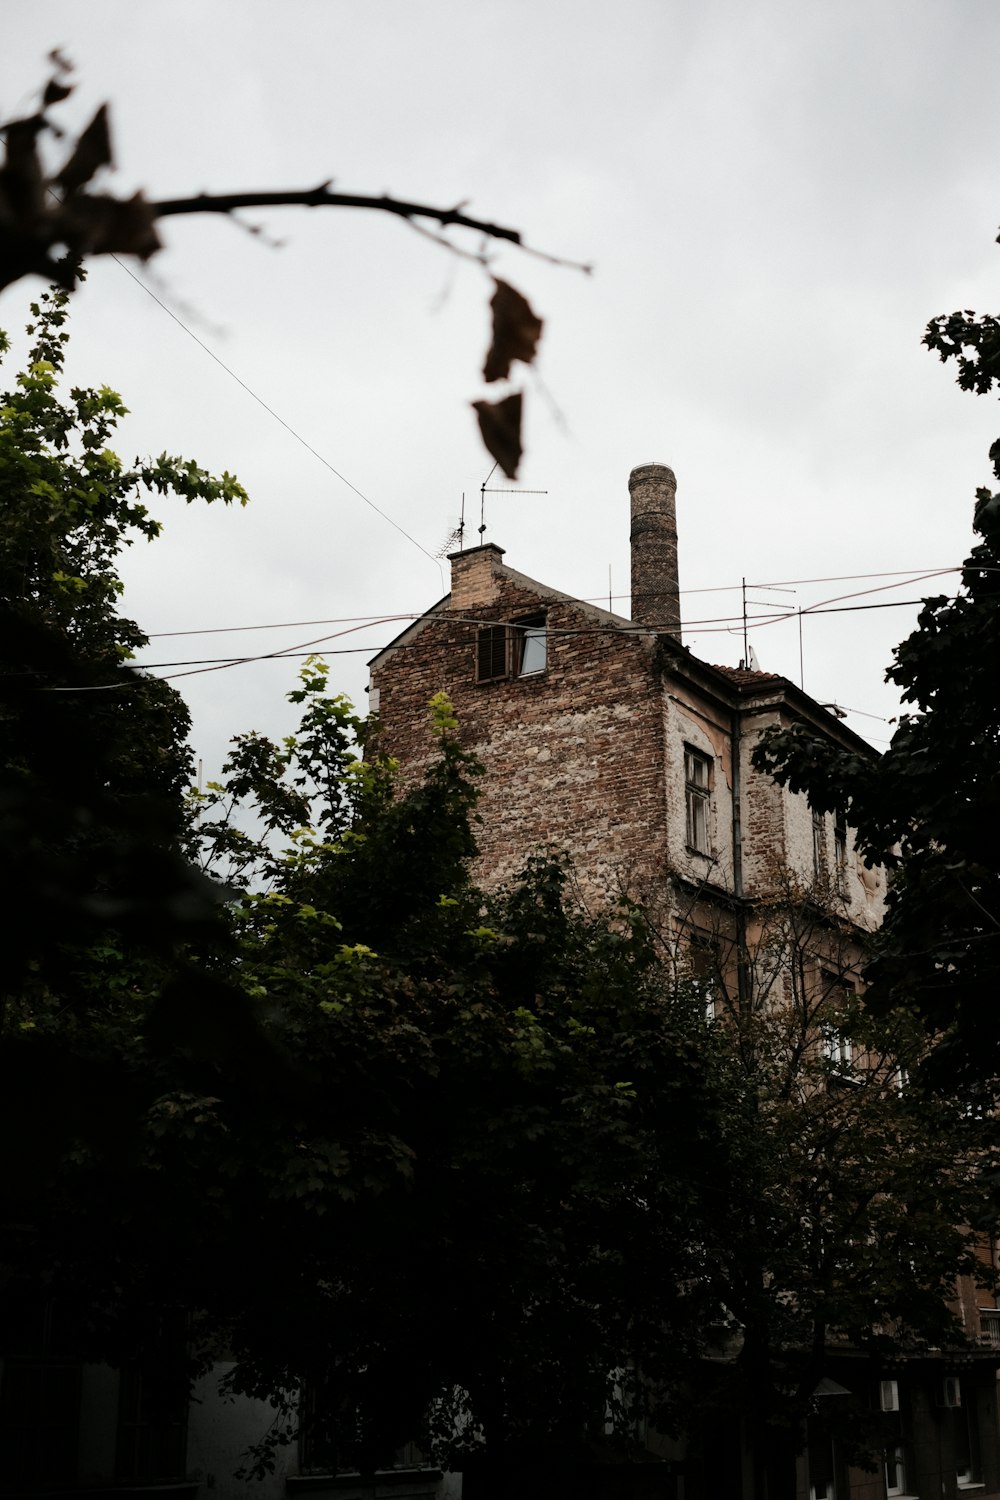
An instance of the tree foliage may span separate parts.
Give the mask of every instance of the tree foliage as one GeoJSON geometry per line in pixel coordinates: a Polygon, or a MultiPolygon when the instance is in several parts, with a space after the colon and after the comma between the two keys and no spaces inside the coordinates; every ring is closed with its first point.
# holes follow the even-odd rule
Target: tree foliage
{"type": "Polygon", "coordinates": [[[532,860],[514,886],[488,897],[470,883],[479,767],[460,747],[449,702],[433,700],[427,729],[437,746],[422,784],[398,795],[389,761],[358,755],[367,727],[328,687],[324,664],[309,660],[294,691],[301,727],[278,745],[255,733],[237,736],[219,782],[188,792],[187,718],[177,694],[127,665],[143,634],[117,614],[119,549],[158,530],[141,498],[144,488],[204,499],[245,499],[236,481],[166,457],[126,468],[107,446],[123,405],[110,391],[57,393],[63,368],[65,297],[56,292],[36,307],[32,364],[0,409],[5,705],[2,726],[5,855],[16,876],[0,1038],[5,1274],[17,1296],[52,1292],[75,1311],[80,1353],[121,1362],[179,1313],[188,1316],[194,1370],[228,1347],[230,1389],[269,1398],[283,1414],[269,1441],[291,1440],[302,1412],[317,1450],[370,1469],[414,1436],[441,1462],[492,1470],[634,1443],[643,1414],[664,1430],[735,1405],[759,1436],[760,1463],[791,1451],[830,1351],[848,1345],[875,1360],[956,1337],[943,1303],[956,1271],[975,1268],[974,1235],[988,1217],[978,1177],[995,1147],[991,1122],[900,1084],[899,1066],[922,1046],[910,1015],[870,1016],[845,989],[846,931],[816,894],[785,889],[760,906],[749,983],[731,991],[723,964],[711,1019],[702,985],[671,973],[647,916],[627,903],[594,917],[574,900],[571,870],[559,859],[532,860]],[[825,1026],[856,1045],[849,1067],[816,1044],[825,1026]]]}
{"type": "Polygon", "coordinates": [[[838,1355],[851,1350],[855,1373],[846,1379],[854,1394],[831,1411],[842,1450],[864,1460],[880,1447],[879,1425],[869,1409],[867,1381],[888,1361],[965,1342],[953,1310],[957,1275],[966,1274],[983,1287],[996,1283],[991,1261],[979,1253],[996,1225],[996,1207],[983,1191],[983,1176],[994,1169],[1000,1136],[992,1117],[968,1112],[965,1102],[926,1091],[918,1080],[918,1065],[927,1047],[921,1026],[909,1011],[873,1014],[858,987],[859,937],[827,881],[805,889],[786,876],[753,904],[740,984],[724,926],[716,933],[717,971],[708,983],[716,1014],[717,1046],[732,1111],[727,1119],[724,1191],[701,1206],[714,1229],[713,1275],[716,1295],[729,1314],[732,1367],[721,1376],[715,1398],[744,1412],[751,1447],[773,1494],[785,1494],[793,1454],[816,1407],[814,1392],[838,1355]]]}
{"type": "MultiPolygon", "coordinates": [[[[768,736],[756,753],[756,763],[794,790],[807,792],[814,808],[838,811],[855,825],[857,845],[869,863],[886,865],[892,872],[887,914],[867,974],[870,1004],[884,1008],[915,1007],[939,1042],[937,1064],[942,1078],[995,1088],[1000,1080],[1000,1032],[994,998],[1000,985],[1000,863],[995,830],[1000,823],[1000,496],[985,486],[976,492],[973,522],[976,542],[963,566],[959,596],[926,599],[914,631],[897,649],[886,677],[898,686],[906,705],[888,750],[878,761],[851,755],[798,729],[768,736]]],[[[998,320],[965,311],[936,318],[929,325],[923,342],[944,361],[955,360],[961,388],[983,395],[1000,383],[998,320]]],[[[994,481],[1000,479],[1000,439],[989,449],[994,481]]]]}
{"type": "Polygon", "coordinates": [[[0,973],[3,1002],[0,1094],[6,1118],[2,1133],[5,1182],[30,1187],[44,1171],[49,1144],[88,1121],[111,1129],[121,1100],[96,1084],[102,1065],[79,1028],[122,1023],[122,1003],[142,970],[153,987],[166,985],[176,944],[212,923],[219,901],[219,889],[192,869],[179,847],[185,823],[184,792],[190,776],[187,706],[172,688],[130,668],[129,659],[145,638],[137,624],[117,614],[119,551],[136,539],[153,540],[160,528],[141,497],[148,491],[194,500],[246,501],[245,493],[230,474],[216,479],[194,464],[167,455],[126,466],[108,444],[126,407],[112,390],[73,388],[62,398],[67,294],[54,290],[33,304],[31,363],[0,401],[0,645],[3,704],[0,713],[0,854],[6,875],[5,941],[0,973]],[[28,1139],[14,1121],[38,1119],[28,1139]]]}
{"type": "MultiPolygon", "coordinates": [[[[173,1222],[156,1253],[119,1224],[99,1253],[141,1305],[170,1289],[178,1304],[207,1309],[205,1323],[236,1355],[231,1388],[288,1402],[288,1425],[273,1442],[295,1431],[300,1387],[321,1393],[312,1438],[371,1468],[416,1434],[441,1463],[471,1463],[486,1443],[492,1464],[577,1446],[589,1428],[602,1441],[605,1406],[625,1403],[622,1363],[658,1371],[657,1402],[672,1413],[719,1314],[705,1276],[698,1187],[715,1162],[723,1120],[710,1063],[713,1044],[700,996],[666,990],[640,915],[623,909],[614,920],[592,921],[574,906],[561,863],[536,862],[517,885],[489,901],[468,882],[477,767],[457,744],[447,703],[432,710],[439,751],[423,784],[402,797],[387,797],[389,767],[351,759],[347,739],[358,727],[340,700],[326,698],[324,669],[312,662],[302,678],[303,730],[280,749],[253,736],[238,741],[223,779],[202,801],[200,833],[210,854],[231,860],[229,801],[246,796],[291,843],[282,856],[260,841],[254,891],[234,911],[241,989],[258,1009],[271,1060],[266,1077],[235,1078],[225,1059],[196,1059],[183,1047],[168,1061],[175,1080],[152,1114],[142,1167],[129,1195],[137,1225],[173,1222]]],[[[86,1191],[108,1196],[97,1159],[86,1191]]]]}

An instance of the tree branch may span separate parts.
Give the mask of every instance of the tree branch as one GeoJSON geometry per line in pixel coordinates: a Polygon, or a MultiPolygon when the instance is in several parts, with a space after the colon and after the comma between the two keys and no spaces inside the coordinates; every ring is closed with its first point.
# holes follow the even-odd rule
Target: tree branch
{"type": "Polygon", "coordinates": [[[453,225],[477,231],[491,238],[503,239],[521,247],[522,239],[519,231],[473,218],[461,212],[461,205],[448,209],[397,200],[384,194],[378,196],[333,192],[326,182],[311,190],[267,191],[212,195],[203,194],[181,199],[154,201],[148,206],[155,218],[194,213],[228,213],[245,208],[287,206],[326,207],[349,207],[378,210],[406,218],[432,218],[443,226],[453,225]]]}
{"type": "MultiPolygon", "coordinates": [[[[478,232],[487,237],[512,243],[524,252],[555,265],[590,273],[593,268],[589,264],[558,257],[525,244],[520,231],[469,216],[462,211],[462,205],[447,209],[395,199],[384,194],[378,196],[335,192],[325,183],[313,189],[217,194],[200,194],[188,198],[154,201],[147,206],[153,218],[200,213],[230,214],[241,209],[291,206],[347,208],[358,208],[385,212],[413,222],[419,219],[432,219],[443,227],[455,226],[478,232]]],[[[446,241],[437,241],[452,249],[457,248],[446,241]]]]}

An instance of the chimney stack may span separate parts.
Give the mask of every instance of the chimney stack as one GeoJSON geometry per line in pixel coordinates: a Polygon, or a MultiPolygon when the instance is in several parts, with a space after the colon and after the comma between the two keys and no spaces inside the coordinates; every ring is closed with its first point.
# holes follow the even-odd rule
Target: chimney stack
{"type": "Polygon", "coordinates": [[[670,468],[657,462],[634,467],[629,478],[631,505],[631,572],[632,618],[636,623],[674,635],[679,641],[681,633],[675,500],[676,477],[670,468]]]}

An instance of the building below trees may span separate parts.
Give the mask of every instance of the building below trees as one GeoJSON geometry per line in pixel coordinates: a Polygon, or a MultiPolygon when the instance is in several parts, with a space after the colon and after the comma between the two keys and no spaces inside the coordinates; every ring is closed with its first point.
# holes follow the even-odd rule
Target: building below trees
{"type": "MultiPolygon", "coordinates": [[[[189,848],[260,894],[227,909],[224,930],[109,933],[85,901],[54,962],[29,947],[11,985],[5,1055],[43,1066],[55,1123],[8,1186],[0,1420],[3,1494],[216,1493],[223,1500],[433,1495],[438,1500],[531,1500],[572,1493],[598,1500],[882,1500],[1000,1494],[996,1372],[1000,1351],[991,1214],[981,1180],[997,1146],[982,1115],[918,1082],[925,1033],[909,1015],[870,1016],[862,998],[866,943],[883,916],[887,876],[858,857],[851,827],[758,770],[754,754],[766,732],[800,726],[858,760],[874,755],[836,713],[774,673],[704,664],[682,646],[673,473],[651,464],[631,473],[633,619],[600,610],[514,572],[493,543],[452,556],[452,591],[374,658],[371,697],[380,725],[363,767],[350,746],[356,723],[311,663],[293,699],[303,705],[303,731],[281,747],[243,735],[218,787],[205,793],[189,848]],[[61,1118],[56,1090],[80,1078],[128,1101],[103,1127],[61,1118]],[[431,1394],[437,1402],[435,1468],[406,1440],[431,1394]],[[286,857],[237,830],[241,804],[292,845],[286,857]],[[233,1477],[255,1448],[264,1478],[233,1477]],[[206,1375],[204,1349],[233,1356],[206,1375]],[[394,793],[381,753],[398,762],[394,793]]],[[[108,646],[87,684],[140,687],[108,646]]],[[[71,726],[114,699],[52,696],[71,726]]],[[[57,431],[46,393],[31,398],[57,431]]],[[[98,755],[94,780],[117,785],[98,755]]]]}
{"type": "MultiPolygon", "coordinates": [[[[698,661],[682,643],[674,474],[664,465],[646,464],[630,473],[632,618],[625,618],[537,582],[510,567],[493,542],[451,555],[451,592],[406,629],[371,662],[371,708],[380,723],[379,746],[399,761],[404,786],[420,777],[434,752],[426,728],[426,701],[443,690],[454,707],[461,741],[484,765],[475,877],[488,888],[510,880],[531,851],[566,851],[583,901],[597,908],[624,895],[643,906],[675,975],[696,977],[719,1024],[730,1027],[748,1090],[792,1108],[772,1143],[785,1150],[802,1127],[787,1168],[798,1197],[790,1214],[823,1225],[822,1193],[840,1194],[845,1201],[827,1217],[847,1237],[859,1195],[881,1196],[872,1164],[829,1150],[829,1131],[862,1137],[881,1110],[890,1114],[924,1043],[921,1036],[872,1027],[861,1001],[866,942],[885,910],[886,872],[859,856],[849,824],[782,786],[753,762],[763,735],[800,727],[845,755],[874,760],[875,752],[846,726],[835,705],[821,705],[788,679],[759,670],[752,654],[735,669],[698,661]]],[[[992,1239],[979,1237],[970,1251],[983,1271],[950,1279],[956,1339],[879,1361],[836,1326],[835,1289],[811,1324],[784,1331],[808,1337],[819,1356],[785,1381],[814,1381],[807,1442],[777,1441],[783,1479],[747,1431],[775,1417],[745,1402],[728,1423],[715,1406],[708,1426],[681,1443],[648,1440],[668,1463],[659,1493],[674,1496],[797,1494],[801,1500],[881,1500],[885,1497],[1000,1493],[996,1368],[1000,1360],[1000,1311],[989,1283],[996,1261],[992,1239]],[[852,1396],[870,1408],[885,1439],[875,1473],[857,1466],[835,1409],[852,1396]]],[[[842,1244],[835,1279],[887,1276],[893,1248],[886,1242],[887,1259],[876,1264],[842,1244]]],[[[818,1270],[806,1247],[785,1295],[794,1302],[818,1270]]],[[[737,1366],[750,1345],[745,1327],[726,1352],[737,1366]]],[[[897,1232],[874,1213],[865,1232],[872,1237],[897,1232]]],[[[881,1191],[909,1192],[901,1180],[881,1191]]],[[[767,1358],[782,1361],[780,1341],[767,1358]]]]}

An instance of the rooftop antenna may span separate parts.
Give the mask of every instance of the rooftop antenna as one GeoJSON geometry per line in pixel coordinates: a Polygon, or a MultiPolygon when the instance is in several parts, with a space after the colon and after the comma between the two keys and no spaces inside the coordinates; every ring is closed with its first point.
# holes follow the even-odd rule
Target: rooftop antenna
{"type": "Polygon", "coordinates": [[[548,490],[530,490],[511,487],[489,487],[489,482],[499,464],[495,463],[491,469],[480,487],[481,503],[481,513],[480,524],[478,529],[481,543],[486,530],[485,515],[485,493],[512,493],[518,495],[546,495],[548,490]]]}
{"type": "MultiPolygon", "coordinates": [[[[775,604],[768,601],[748,599],[746,577],[741,579],[742,593],[742,629],[744,653],[740,663],[741,668],[745,667],[751,670],[761,670],[756,660],[756,655],[749,641],[748,626],[756,617],[748,616],[747,609],[748,604],[764,607],[772,611],[779,610],[787,611],[789,615],[796,612],[794,605],[781,603],[775,604]]],[[[750,584],[750,587],[768,592],[778,592],[794,594],[797,590],[773,585],[750,584]]],[[[800,620],[800,678],[802,674],[801,661],[801,617],[800,620]]]]}
{"type": "Polygon", "coordinates": [[[451,528],[441,546],[435,555],[439,562],[455,550],[464,551],[465,517],[465,495],[463,491],[461,499],[461,512],[457,525],[451,528]]]}

